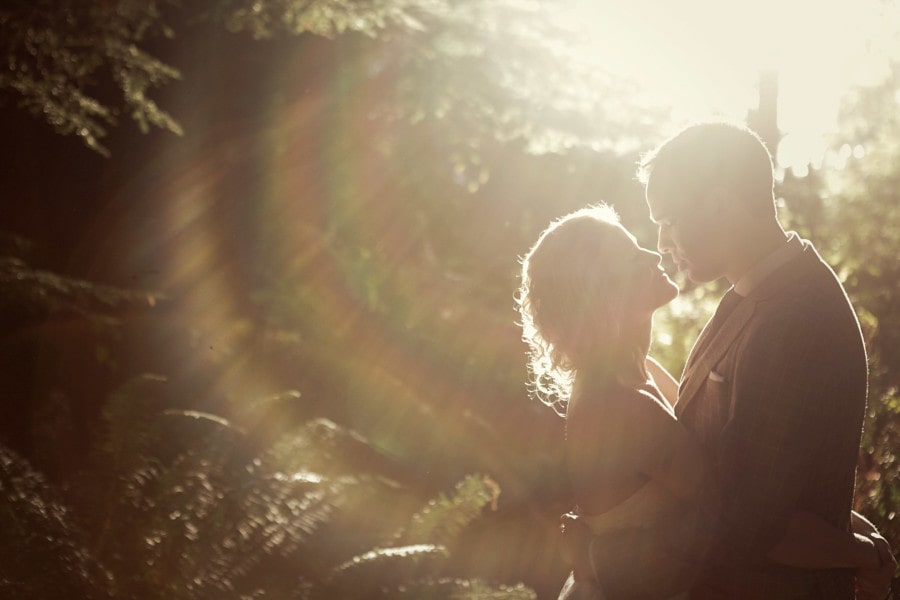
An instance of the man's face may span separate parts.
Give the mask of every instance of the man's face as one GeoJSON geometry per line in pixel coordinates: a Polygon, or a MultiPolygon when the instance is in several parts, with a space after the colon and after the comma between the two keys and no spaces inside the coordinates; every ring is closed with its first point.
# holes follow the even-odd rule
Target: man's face
{"type": "Polygon", "coordinates": [[[722,277],[725,273],[721,227],[709,205],[708,199],[701,196],[690,196],[677,190],[672,186],[664,186],[654,181],[652,173],[645,192],[651,218],[658,225],[658,249],[661,254],[670,254],[678,270],[683,271],[694,282],[708,282],[722,277]]]}

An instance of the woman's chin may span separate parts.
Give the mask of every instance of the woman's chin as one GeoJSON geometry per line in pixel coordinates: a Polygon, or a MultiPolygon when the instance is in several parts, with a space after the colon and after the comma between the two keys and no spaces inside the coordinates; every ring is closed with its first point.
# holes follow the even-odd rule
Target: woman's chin
{"type": "Polygon", "coordinates": [[[660,308],[666,305],[675,299],[679,295],[680,291],[676,284],[666,277],[667,284],[665,287],[664,291],[661,291],[659,304],[656,308],[660,308]]]}

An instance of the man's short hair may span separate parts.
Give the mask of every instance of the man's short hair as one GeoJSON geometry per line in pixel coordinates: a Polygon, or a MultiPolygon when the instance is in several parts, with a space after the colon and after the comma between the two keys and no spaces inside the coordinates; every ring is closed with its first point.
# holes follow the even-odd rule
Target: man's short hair
{"type": "Polygon", "coordinates": [[[693,196],[720,186],[749,206],[765,206],[774,210],[773,197],[773,161],[768,149],[756,133],[741,125],[725,121],[710,121],[691,124],[665,141],[657,148],[642,157],[638,172],[638,179],[647,186],[652,175],[655,186],[676,190],[689,196],[693,196]]]}

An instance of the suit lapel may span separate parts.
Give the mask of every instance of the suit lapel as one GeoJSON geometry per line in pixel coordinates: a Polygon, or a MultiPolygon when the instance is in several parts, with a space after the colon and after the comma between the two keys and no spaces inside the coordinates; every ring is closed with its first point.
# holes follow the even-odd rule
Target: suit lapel
{"type": "MultiPolygon", "coordinates": [[[[682,382],[675,407],[676,416],[680,416],[684,411],[705,381],[708,374],[722,357],[734,341],[750,319],[756,307],[756,302],[749,298],[744,298],[715,333],[704,330],[704,334],[712,336],[705,348],[698,356],[692,357],[682,377],[682,382]]],[[[701,334],[701,338],[707,336],[701,334]]]]}
{"type": "MultiPolygon", "coordinates": [[[[712,335],[710,342],[702,352],[696,356],[690,355],[683,375],[675,407],[676,417],[681,415],[707,379],[709,373],[721,358],[747,324],[760,301],[783,292],[793,285],[801,285],[803,280],[812,272],[812,265],[823,263],[811,243],[802,239],[803,252],[771,275],[755,289],[739,304],[717,332],[707,332],[706,327],[698,338],[698,342],[707,335],[712,335]]],[[[701,347],[695,344],[695,348],[701,347]]]]}

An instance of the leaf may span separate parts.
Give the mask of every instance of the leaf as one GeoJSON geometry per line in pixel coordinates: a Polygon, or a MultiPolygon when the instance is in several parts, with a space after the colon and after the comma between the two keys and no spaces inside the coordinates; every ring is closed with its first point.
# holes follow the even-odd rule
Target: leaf
{"type": "Polygon", "coordinates": [[[408,527],[395,537],[394,543],[428,543],[447,546],[452,544],[465,527],[480,516],[485,506],[495,503],[500,491],[496,483],[486,476],[470,475],[456,485],[454,494],[449,497],[442,495],[431,501],[421,510],[413,516],[408,527]]]}
{"type": "Polygon", "coordinates": [[[74,596],[89,600],[109,597],[113,589],[111,575],[88,550],[85,541],[86,537],[79,529],[69,509],[63,505],[50,485],[28,462],[4,446],[0,446],[0,534],[4,542],[0,546],[0,593],[3,597],[61,599],[74,596]]]}
{"type": "Polygon", "coordinates": [[[401,546],[386,548],[377,548],[349,560],[335,568],[331,573],[326,586],[334,589],[335,597],[349,598],[361,596],[374,590],[393,587],[422,574],[434,571],[437,565],[443,562],[448,554],[444,547],[427,544],[401,546]]]}
{"type": "Polygon", "coordinates": [[[98,445],[104,457],[99,462],[109,462],[112,472],[128,472],[143,462],[143,457],[155,455],[161,444],[162,431],[157,419],[166,404],[166,378],[159,375],[145,374],[129,380],[112,393],[102,410],[102,416],[105,423],[105,430],[98,445]]]}
{"type": "Polygon", "coordinates": [[[408,599],[413,600],[424,598],[437,598],[449,600],[536,600],[537,596],[535,592],[522,584],[512,586],[506,585],[491,585],[477,579],[445,579],[433,580],[429,579],[406,583],[390,591],[390,598],[398,600],[408,599]]]}
{"type": "MultiPolygon", "coordinates": [[[[95,324],[109,329],[119,324],[118,316],[130,310],[150,310],[147,293],[92,283],[85,280],[63,276],[49,271],[33,268],[24,261],[18,258],[0,256],[0,312],[8,319],[17,321],[21,327],[51,319],[74,317],[85,317],[95,324]]],[[[155,301],[166,299],[162,294],[154,294],[155,301]]]]}

